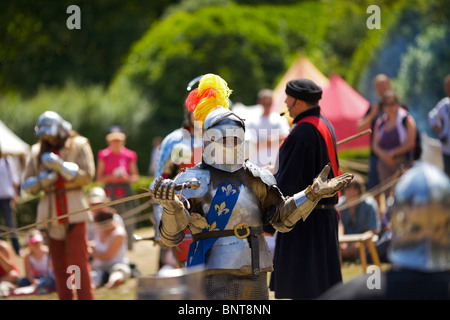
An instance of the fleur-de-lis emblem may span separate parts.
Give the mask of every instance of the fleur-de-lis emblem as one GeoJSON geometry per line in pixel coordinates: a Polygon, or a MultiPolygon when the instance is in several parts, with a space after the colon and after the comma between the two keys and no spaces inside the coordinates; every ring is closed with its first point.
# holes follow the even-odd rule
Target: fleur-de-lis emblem
{"type": "Polygon", "coordinates": [[[226,196],[230,196],[228,195],[232,194],[236,193],[236,190],[233,189],[231,184],[228,184],[227,187],[223,186],[222,187],[222,191],[226,193],[226,196]]]}
{"type": "Polygon", "coordinates": [[[222,213],[225,214],[229,212],[229,209],[226,208],[226,203],[224,202],[222,202],[219,207],[218,203],[217,205],[216,203],[215,207],[214,207],[218,214],[219,217],[222,213]]]}
{"type": "Polygon", "coordinates": [[[208,228],[209,231],[214,231],[219,230],[217,227],[215,220],[212,224],[213,225],[209,225],[208,228]]]}

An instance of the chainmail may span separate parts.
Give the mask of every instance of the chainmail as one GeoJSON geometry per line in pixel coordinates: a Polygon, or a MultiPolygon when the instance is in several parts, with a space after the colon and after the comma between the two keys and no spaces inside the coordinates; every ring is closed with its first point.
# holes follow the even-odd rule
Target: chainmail
{"type": "Polygon", "coordinates": [[[228,172],[221,170],[209,166],[206,168],[210,171],[211,177],[211,181],[213,188],[217,188],[220,184],[229,183],[234,187],[238,189],[241,183],[248,187],[249,179],[248,174],[245,168],[243,167],[238,170],[234,172],[228,172]]]}
{"type": "Polygon", "coordinates": [[[208,275],[203,279],[205,289],[206,299],[211,300],[269,300],[269,295],[267,281],[267,272],[262,272],[257,279],[252,275],[248,275],[242,276],[225,273],[208,275]]]}

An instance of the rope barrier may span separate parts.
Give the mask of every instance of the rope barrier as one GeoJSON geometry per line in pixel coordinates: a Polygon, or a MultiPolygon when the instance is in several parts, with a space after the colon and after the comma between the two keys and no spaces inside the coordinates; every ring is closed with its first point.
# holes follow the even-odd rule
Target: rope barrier
{"type": "MultiPolygon", "coordinates": [[[[152,213],[150,213],[135,217],[130,217],[126,219],[123,219],[123,222],[124,226],[125,226],[138,222],[144,221],[151,218],[152,213]]],[[[90,224],[88,224],[87,229],[87,231],[91,231],[98,230],[102,229],[104,227],[102,225],[90,224]]]]}
{"type": "Polygon", "coordinates": [[[86,208],[63,215],[54,217],[46,220],[27,225],[16,229],[9,228],[8,227],[9,231],[1,233],[0,236],[1,237],[11,233],[17,232],[31,228],[42,224],[46,224],[51,222],[72,216],[78,214],[93,210],[98,209],[109,206],[112,206],[123,202],[130,201],[138,199],[145,197],[149,197],[153,196],[152,190],[147,192],[119,199],[101,204],[86,208]]]}
{"type": "Polygon", "coordinates": [[[369,165],[365,163],[361,163],[359,162],[353,161],[346,159],[339,159],[340,168],[341,167],[343,167],[348,168],[354,171],[367,172],[369,171],[369,165]]]}
{"type": "Polygon", "coordinates": [[[361,195],[356,199],[337,206],[336,205],[336,210],[344,210],[356,205],[364,201],[368,197],[377,195],[383,192],[394,185],[398,180],[402,174],[403,169],[401,169],[397,171],[386,180],[384,184],[380,184],[378,185],[366,192],[361,195]]]}
{"type": "Polygon", "coordinates": [[[363,131],[354,135],[348,137],[337,142],[337,146],[339,146],[346,143],[358,138],[365,135],[372,133],[372,131],[371,129],[367,129],[363,131]]]}

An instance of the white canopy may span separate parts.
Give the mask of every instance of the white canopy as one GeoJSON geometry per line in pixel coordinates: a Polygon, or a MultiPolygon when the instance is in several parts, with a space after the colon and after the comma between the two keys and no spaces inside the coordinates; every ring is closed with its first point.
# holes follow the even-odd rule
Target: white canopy
{"type": "Polygon", "coordinates": [[[0,147],[3,154],[7,154],[19,156],[28,154],[30,150],[30,146],[25,142],[21,139],[12,131],[0,120],[0,147]]]}

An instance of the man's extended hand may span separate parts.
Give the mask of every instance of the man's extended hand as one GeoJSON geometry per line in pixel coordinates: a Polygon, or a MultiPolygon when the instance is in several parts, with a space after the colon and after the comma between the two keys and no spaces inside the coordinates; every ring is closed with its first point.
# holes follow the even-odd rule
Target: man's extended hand
{"type": "Polygon", "coordinates": [[[354,175],[349,173],[345,173],[337,177],[331,179],[327,179],[331,168],[331,164],[327,164],[323,169],[320,174],[316,177],[311,185],[306,188],[305,194],[309,200],[314,201],[322,199],[320,198],[325,198],[334,196],[337,192],[347,186],[353,179],[354,175]]]}

